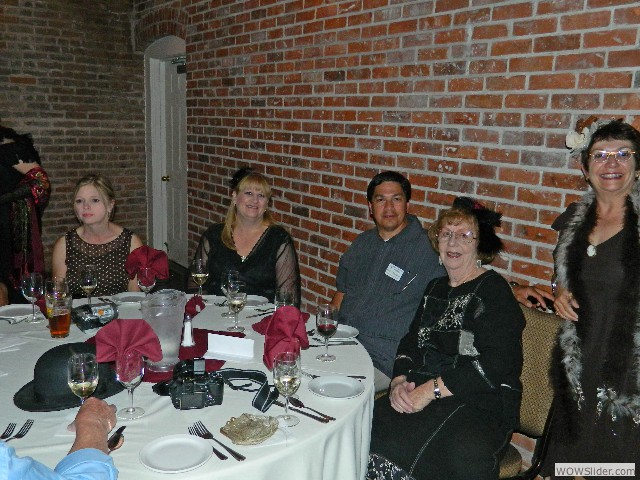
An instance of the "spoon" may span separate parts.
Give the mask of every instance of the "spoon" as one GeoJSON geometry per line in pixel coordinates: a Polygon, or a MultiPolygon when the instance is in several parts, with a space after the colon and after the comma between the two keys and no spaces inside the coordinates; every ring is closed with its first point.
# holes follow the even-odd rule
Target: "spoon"
{"type": "Polygon", "coordinates": [[[306,408],[320,415],[329,420],[336,420],[334,417],[327,415],[312,408],[308,407],[306,407],[302,401],[298,398],[294,397],[289,397],[289,401],[294,407],[301,408],[306,408]]]}

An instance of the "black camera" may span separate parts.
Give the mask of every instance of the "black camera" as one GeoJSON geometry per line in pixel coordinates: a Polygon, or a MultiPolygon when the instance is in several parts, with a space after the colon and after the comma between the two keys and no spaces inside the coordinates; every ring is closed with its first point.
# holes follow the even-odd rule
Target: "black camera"
{"type": "Polygon", "coordinates": [[[176,409],[186,410],[191,409],[200,409],[209,406],[220,405],[223,399],[224,383],[222,376],[215,372],[207,373],[205,369],[205,359],[199,358],[198,359],[186,360],[178,363],[174,368],[173,379],[169,384],[169,394],[173,404],[176,409]]]}
{"type": "Polygon", "coordinates": [[[100,328],[114,319],[118,317],[118,310],[116,304],[109,302],[90,305],[83,305],[73,308],[71,312],[71,316],[73,321],[78,327],[83,332],[90,329],[100,328]]]}

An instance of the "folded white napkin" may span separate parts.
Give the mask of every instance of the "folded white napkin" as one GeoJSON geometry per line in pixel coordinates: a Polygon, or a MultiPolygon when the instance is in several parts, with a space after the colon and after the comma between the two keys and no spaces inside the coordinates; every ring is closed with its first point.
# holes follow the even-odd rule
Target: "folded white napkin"
{"type": "Polygon", "coordinates": [[[254,356],[254,339],[232,337],[234,336],[221,335],[208,333],[208,350],[202,357],[206,359],[231,360],[238,360],[247,359],[252,360],[254,356]]]}
{"type": "MultiPolygon", "coordinates": [[[[24,321],[32,317],[32,313],[28,315],[10,316],[6,316],[0,315],[0,321],[5,321],[11,324],[16,324],[24,321]]],[[[36,312],[36,317],[37,321],[42,321],[46,319],[44,315],[40,312],[36,312]]]]}

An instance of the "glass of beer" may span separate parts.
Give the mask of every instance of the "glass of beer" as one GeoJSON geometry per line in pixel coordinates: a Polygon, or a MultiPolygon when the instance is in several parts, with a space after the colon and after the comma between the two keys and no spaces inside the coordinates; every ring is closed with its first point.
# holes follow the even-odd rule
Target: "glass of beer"
{"type": "Polygon", "coordinates": [[[63,338],[69,335],[71,319],[72,302],[72,298],[70,295],[66,295],[55,298],[51,301],[51,313],[49,317],[49,328],[51,337],[56,338],[63,338]]]}

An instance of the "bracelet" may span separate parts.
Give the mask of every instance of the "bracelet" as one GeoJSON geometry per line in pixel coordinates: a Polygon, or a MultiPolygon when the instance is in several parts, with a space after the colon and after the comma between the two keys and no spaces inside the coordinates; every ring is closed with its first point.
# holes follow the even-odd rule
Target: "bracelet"
{"type": "Polygon", "coordinates": [[[433,380],[434,386],[434,399],[437,400],[441,399],[442,394],[441,393],[437,379],[438,378],[434,378],[433,380]]]}

